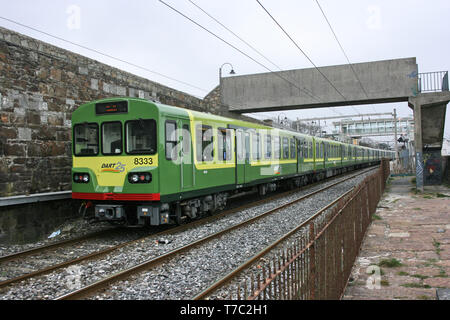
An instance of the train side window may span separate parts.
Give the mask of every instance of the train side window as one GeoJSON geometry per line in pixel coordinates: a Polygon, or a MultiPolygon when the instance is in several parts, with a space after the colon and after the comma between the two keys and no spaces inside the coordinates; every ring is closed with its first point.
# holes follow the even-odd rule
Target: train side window
{"type": "Polygon", "coordinates": [[[289,139],[287,137],[283,137],[283,157],[284,159],[288,159],[289,157],[289,139]]]}
{"type": "Polygon", "coordinates": [[[296,144],[294,138],[290,138],[290,155],[291,159],[295,159],[296,157],[296,144]]]}
{"type": "Polygon", "coordinates": [[[299,140],[301,139],[297,140],[298,148],[298,157],[300,158],[304,158],[305,150],[305,145],[306,147],[304,140],[299,140]]]}
{"type": "Polygon", "coordinates": [[[196,146],[197,160],[202,162],[207,161],[213,161],[214,157],[214,144],[213,131],[211,126],[201,125],[197,125],[196,130],[196,146]]]}
{"type": "Polygon", "coordinates": [[[224,128],[218,128],[218,157],[220,161],[232,160],[231,159],[231,131],[224,128]]]}
{"type": "Polygon", "coordinates": [[[260,138],[260,134],[258,133],[253,132],[252,135],[252,160],[260,160],[261,156],[261,147],[260,138]]]}
{"type": "Polygon", "coordinates": [[[99,131],[97,123],[86,123],[84,124],[76,124],[74,127],[74,139],[73,137],[74,145],[74,152],[75,156],[91,156],[98,155],[99,150],[98,135],[98,131],[99,131]]]}
{"type": "Polygon", "coordinates": [[[309,142],[309,146],[308,150],[309,148],[308,152],[309,152],[308,158],[312,159],[313,157],[313,143],[311,142],[309,142]]]}
{"type": "Polygon", "coordinates": [[[257,133],[257,144],[258,148],[257,155],[258,160],[261,160],[263,155],[262,142],[262,137],[261,139],[262,135],[259,133],[257,133]]]}
{"type": "Polygon", "coordinates": [[[304,143],[305,150],[304,148],[304,153],[303,157],[306,159],[311,158],[311,150],[310,152],[311,147],[311,143],[306,141],[304,143]]]}
{"type": "Polygon", "coordinates": [[[239,130],[236,131],[236,136],[237,146],[236,144],[237,152],[237,158],[240,164],[244,159],[244,146],[245,142],[243,136],[243,132],[239,130]]]}
{"type": "Polygon", "coordinates": [[[281,137],[277,136],[275,137],[274,138],[274,158],[276,159],[280,159],[281,157],[280,139],[280,138],[281,137]]]}
{"type": "Polygon", "coordinates": [[[271,159],[272,155],[272,139],[271,135],[266,135],[265,138],[265,152],[266,150],[265,157],[267,159],[271,159]]]}
{"type": "Polygon", "coordinates": [[[166,155],[166,159],[169,160],[177,160],[178,156],[177,147],[178,141],[176,132],[177,126],[175,121],[172,121],[168,120],[165,124],[165,135],[166,139],[165,143],[166,155]]]}

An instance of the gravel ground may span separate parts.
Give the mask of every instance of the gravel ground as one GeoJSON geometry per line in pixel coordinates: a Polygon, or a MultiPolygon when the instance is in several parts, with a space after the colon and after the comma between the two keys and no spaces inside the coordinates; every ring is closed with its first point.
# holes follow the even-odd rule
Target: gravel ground
{"type": "MultiPolygon", "coordinates": [[[[107,293],[92,298],[103,299],[180,299],[189,298],[205,288],[219,277],[224,275],[288,231],[322,207],[352,187],[364,178],[365,174],[330,189],[325,193],[317,195],[261,220],[250,227],[238,229],[216,240],[178,256],[162,266],[155,268],[136,277],[114,284],[107,293]]],[[[108,275],[192,242],[256,215],[306,194],[332,182],[328,182],[269,203],[247,209],[223,218],[221,220],[209,223],[172,235],[167,235],[162,239],[150,237],[134,245],[122,248],[101,259],[89,261],[34,279],[22,281],[20,285],[4,288],[0,293],[0,299],[51,299],[77,288],[101,279],[108,275]],[[167,245],[157,240],[167,240],[167,245]]]]}
{"type": "Polygon", "coordinates": [[[189,299],[243,263],[251,257],[282,236],[316,212],[363,180],[366,174],[345,182],[324,192],[307,199],[260,220],[250,226],[238,229],[226,234],[219,238],[170,260],[165,264],[121,282],[115,284],[105,293],[92,297],[94,299],[114,299],[118,300],[143,299],[189,299]]]}

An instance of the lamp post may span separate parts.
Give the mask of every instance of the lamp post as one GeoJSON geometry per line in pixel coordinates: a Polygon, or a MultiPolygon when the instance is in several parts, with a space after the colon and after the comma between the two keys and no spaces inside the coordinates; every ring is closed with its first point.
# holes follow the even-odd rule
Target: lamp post
{"type": "Polygon", "coordinates": [[[231,70],[229,74],[232,75],[236,74],[234,70],[234,68],[231,63],[225,62],[227,63],[222,64],[222,65],[219,69],[219,77],[220,95],[220,100],[222,105],[223,103],[223,93],[222,76],[222,69],[225,65],[229,65],[231,68],[231,70]]]}

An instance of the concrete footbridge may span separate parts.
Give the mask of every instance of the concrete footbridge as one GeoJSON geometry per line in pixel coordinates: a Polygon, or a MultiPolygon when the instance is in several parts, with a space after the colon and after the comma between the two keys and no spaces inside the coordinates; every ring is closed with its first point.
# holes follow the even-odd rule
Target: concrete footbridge
{"type": "Polygon", "coordinates": [[[448,72],[440,72],[420,73],[415,57],[407,58],[331,66],[255,74],[229,77],[221,79],[221,101],[230,111],[238,113],[264,112],[299,109],[331,107],[398,102],[408,102],[409,107],[414,110],[415,124],[415,137],[417,185],[421,189],[423,185],[423,152],[433,149],[435,151],[442,148],[446,107],[450,99],[448,80],[448,72]]]}

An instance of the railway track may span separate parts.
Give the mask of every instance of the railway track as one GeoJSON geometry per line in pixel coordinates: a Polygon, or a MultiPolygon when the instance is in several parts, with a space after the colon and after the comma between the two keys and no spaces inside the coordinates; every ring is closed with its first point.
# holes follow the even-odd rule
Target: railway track
{"type": "MultiPolygon", "coordinates": [[[[81,288],[57,297],[58,300],[69,299],[80,299],[96,293],[121,280],[128,279],[142,272],[165,264],[169,261],[175,258],[182,259],[183,255],[190,251],[209,243],[240,229],[244,229],[249,226],[254,224],[275,213],[279,213],[281,210],[292,207],[293,205],[336,186],[344,182],[361,175],[361,172],[337,181],[317,190],[297,198],[281,205],[238,223],[232,225],[217,232],[211,234],[169,251],[151,258],[145,260],[138,264],[114,273],[113,275],[106,277],[81,288]]],[[[371,171],[371,169],[364,171],[366,172],[371,171]]],[[[331,203],[335,203],[336,200],[331,203]]],[[[332,204],[327,205],[331,206],[332,204]]]]}
{"type": "Polygon", "coordinates": [[[103,230],[95,232],[74,238],[56,242],[40,246],[25,250],[17,252],[2,256],[0,256],[0,264],[13,260],[24,257],[41,253],[48,250],[60,248],[72,244],[77,243],[96,237],[110,233],[114,229],[106,229],[108,230],[103,230]]]}
{"type": "MultiPolygon", "coordinates": [[[[247,204],[198,221],[186,225],[180,226],[148,236],[144,236],[103,249],[60,263],[56,264],[1,282],[0,287],[4,289],[27,279],[39,277],[57,270],[62,269],[85,262],[89,260],[98,259],[121,249],[134,245],[138,245],[142,242],[151,239],[155,240],[164,236],[179,234],[186,230],[213,223],[217,220],[254,206],[263,205],[300,191],[298,189],[279,194],[266,199],[247,204]]],[[[80,289],[65,295],[59,297],[58,299],[72,299],[79,298],[119,280],[130,276],[134,273],[150,268],[188,250],[218,237],[221,235],[249,224],[280,209],[276,208],[268,211],[257,217],[251,218],[242,223],[237,224],[191,243],[147,260],[116,273],[111,277],[106,277],[80,289]]],[[[40,252],[75,243],[83,241],[83,237],[37,248],[6,257],[5,256],[3,262],[35,254],[40,252]]],[[[330,188],[337,184],[362,174],[363,173],[359,172],[348,177],[334,177],[338,182],[330,184],[323,188],[319,191],[315,191],[294,201],[292,201],[280,207],[286,207],[320,192],[330,188]]],[[[310,189],[320,184],[327,183],[323,181],[306,187],[310,189]]],[[[94,237],[94,235],[89,235],[88,239],[94,237]]],[[[370,169],[363,172],[372,171],[370,169]]]]}
{"type": "Polygon", "coordinates": [[[108,253],[126,244],[141,240],[143,231],[128,233],[122,231],[130,231],[119,227],[103,230],[67,240],[61,241],[0,257],[0,266],[3,273],[14,274],[7,279],[0,282],[0,289],[23,280],[46,274],[55,270],[73,265],[79,262],[94,258],[108,253]],[[38,265],[48,264],[47,260],[53,260],[52,257],[58,261],[64,260],[63,262],[55,263],[42,268],[38,265]],[[98,242],[102,242],[106,249],[98,249],[98,242]],[[34,269],[37,264],[37,270],[24,273],[22,270],[34,269]],[[123,239],[131,238],[134,239],[128,241],[123,239]],[[113,245],[110,243],[118,243],[118,245],[113,245]]]}
{"type": "MultiPolygon", "coordinates": [[[[211,284],[209,287],[191,298],[191,300],[200,300],[209,298],[218,290],[224,286],[234,281],[236,282],[240,282],[238,278],[244,270],[249,269],[253,265],[260,261],[264,257],[282,243],[300,231],[311,221],[313,220],[335,205],[353,191],[353,189],[346,192],[327,205],[320,209],[309,218],[301,223],[290,231],[279,238],[233,270],[227,274],[227,275],[211,284]]],[[[212,298],[218,298],[217,295],[212,298]]],[[[233,298],[230,294],[230,300],[233,298]]],[[[234,287],[239,287],[239,283],[238,285],[234,287]]],[[[262,274],[265,274],[264,270],[262,274]]]]}
{"type": "MultiPolygon", "coordinates": [[[[47,274],[56,270],[69,267],[82,262],[94,259],[98,259],[118,249],[135,244],[144,239],[151,237],[160,237],[170,233],[175,233],[206,223],[219,219],[224,216],[232,214],[250,207],[263,204],[281,198],[298,191],[299,190],[292,190],[290,191],[281,193],[255,202],[255,201],[223,212],[217,215],[193,222],[189,225],[185,225],[173,228],[148,236],[144,236],[128,241],[122,241],[119,245],[110,246],[104,249],[98,250],[93,250],[89,253],[85,253],[74,258],[69,258],[62,262],[43,267],[43,268],[15,276],[0,282],[0,289],[6,287],[24,280],[47,274]]],[[[0,265],[13,260],[30,256],[33,256],[34,260],[40,260],[36,255],[42,254],[51,250],[55,250],[66,247],[70,245],[78,245],[84,241],[108,235],[116,231],[116,229],[107,229],[75,238],[57,242],[8,255],[0,257],[0,265]]],[[[321,181],[305,187],[310,188],[325,182],[321,181]]],[[[70,248],[65,251],[71,252],[70,248]]]]}

